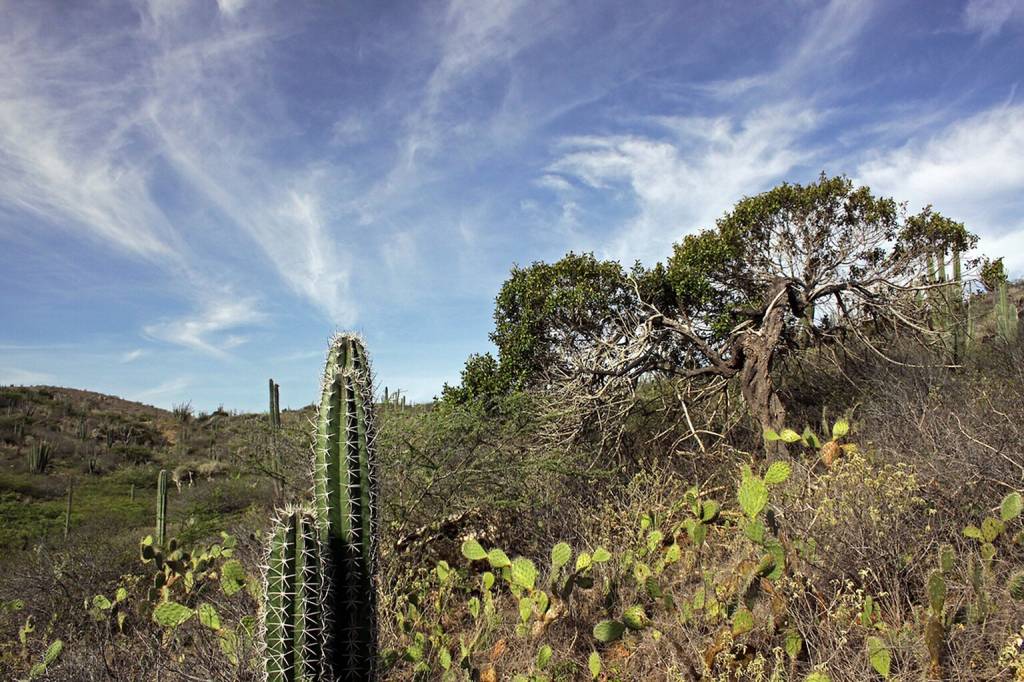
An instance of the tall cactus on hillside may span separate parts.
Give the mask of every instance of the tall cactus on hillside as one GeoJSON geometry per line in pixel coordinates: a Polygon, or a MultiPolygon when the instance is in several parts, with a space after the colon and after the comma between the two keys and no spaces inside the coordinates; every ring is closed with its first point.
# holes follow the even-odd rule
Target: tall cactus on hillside
{"type": "Polygon", "coordinates": [[[998,284],[996,307],[996,324],[998,336],[1006,343],[1013,343],[1017,340],[1018,324],[1018,313],[1016,308],[1010,300],[1007,281],[1003,281],[998,284]]]}
{"type": "Polygon", "coordinates": [[[269,408],[268,419],[270,430],[269,439],[270,443],[269,452],[270,459],[268,467],[273,483],[275,500],[280,500],[284,491],[284,469],[283,456],[280,439],[281,418],[280,414],[279,391],[280,386],[271,378],[269,382],[269,408]]]}
{"type": "Polygon", "coordinates": [[[28,458],[28,463],[30,471],[41,474],[45,473],[48,466],[52,450],[51,444],[45,440],[41,440],[34,445],[29,451],[28,458]]]}
{"type": "Polygon", "coordinates": [[[157,545],[161,547],[166,546],[166,523],[167,501],[167,471],[162,469],[159,473],[158,477],[156,511],[156,527],[155,540],[157,545]]]}
{"type": "Polygon", "coordinates": [[[366,681],[374,679],[376,659],[376,591],[374,587],[376,514],[376,486],[374,456],[373,397],[369,367],[362,343],[355,335],[337,335],[331,342],[324,371],[312,459],[314,498],[312,509],[291,509],[275,522],[269,541],[264,618],[267,680],[274,682],[328,679],[366,681]]]}

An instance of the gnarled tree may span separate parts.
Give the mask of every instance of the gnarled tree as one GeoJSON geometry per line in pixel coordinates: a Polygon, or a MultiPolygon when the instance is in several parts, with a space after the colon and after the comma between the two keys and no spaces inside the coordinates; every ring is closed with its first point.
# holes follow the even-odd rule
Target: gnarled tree
{"type": "Polygon", "coordinates": [[[847,177],[822,177],[808,185],[786,184],[742,200],[711,229],[683,238],[666,262],[651,269],[635,268],[628,276],[622,269],[614,288],[617,304],[592,308],[585,325],[571,324],[571,316],[544,316],[544,305],[534,312],[547,322],[546,340],[571,339],[572,344],[547,343],[544,385],[576,404],[599,402],[625,386],[633,389],[645,377],[661,376],[687,378],[696,396],[718,391],[731,381],[737,383],[748,410],[761,429],[781,429],[786,413],[773,378],[773,370],[782,353],[810,345],[855,339],[882,361],[898,362],[886,353],[885,338],[910,336],[927,345],[940,340],[944,331],[931,325],[929,290],[948,290],[949,283],[929,276],[929,262],[973,247],[977,239],[961,225],[928,209],[909,218],[892,199],[875,197],[867,187],[856,187],[847,177]]]}

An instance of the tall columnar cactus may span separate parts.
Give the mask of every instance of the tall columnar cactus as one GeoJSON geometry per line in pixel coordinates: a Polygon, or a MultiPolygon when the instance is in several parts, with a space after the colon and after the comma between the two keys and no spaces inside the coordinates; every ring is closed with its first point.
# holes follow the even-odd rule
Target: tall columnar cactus
{"type": "Polygon", "coordinates": [[[284,512],[274,525],[268,544],[264,625],[264,638],[267,647],[266,670],[268,682],[319,681],[323,679],[325,666],[324,647],[323,580],[324,570],[321,561],[319,534],[315,516],[310,510],[292,509],[284,512]]]}
{"type": "Polygon", "coordinates": [[[1018,314],[1016,308],[1010,300],[1007,282],[1003,281],[998,285],[996,308],[996,324],[998,336],[1007,344],[1016,342],[1018,327],[1018,314]]]}
{"type": "Polygon", "coordinates": [[[64,524],[64,540],[66,541],[69,537],[72,509],[73,483],[69,482],[67,490],[66,505],[64,524]]]}
{"type": "Polygon", "coordinates": [[[48,441],[40,440],[29,450],[28,461],[30,471],[41,474],[46,472],[52,451],[52,447],[48,441]]]}
{"type": "Polygon", "coordinates": [[[269,423],[272,428],[279,428],[281,425],[280,415],[279,392],[280,386],[271,378],[269,381],[269,423]]]}
{"type": "Polygon", "coordinates": [[[364,348],[359,338],[353,335],[339,335],[333,339],[329,349],[322,384],[322,394],[317,419],[313,463],[314,495],[320,534],[331,573],[328,589],[328,608],[335,622],[328,643],[331,665],[337,677],[343,680],[369,680],[373,674],[376,633],[376,601],[373,580],[375,565],[376,485],[373,449],[374,429],[372,414],[373,397],[370,374],[364,348]]]}
{"type": "Polygon", "coordinates": [[[166,544],[166,523],[167,501],[167,484],[168,472],[162,469],[159,474],[158,479],[156,509],[156,529],[155,538],[157,546],[164,547],[166,544]]]}
{"type": "Polygon", "coordinates": [[[264,611],[264,636],[268,682],[329,679],[361,681],[374,680],[376,657],[376,593],[374,583],[375,560],[376,496],[374,453],[373,397],[369,367],[361,341],[355,335],[338,335],[330,343],[324,374],[312,458],[314,497],[312,508],[289,509],[277,520],[270,535],[266,577],[266,603],[264,611]]]}

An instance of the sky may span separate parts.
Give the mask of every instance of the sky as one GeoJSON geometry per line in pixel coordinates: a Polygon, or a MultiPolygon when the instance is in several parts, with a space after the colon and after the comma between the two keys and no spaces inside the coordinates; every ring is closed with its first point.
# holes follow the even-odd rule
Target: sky
{"type": "Polygon", "coordinates": [[[431,400],[446,382],[456,383],[467,355],[489,350],[494,298],[513,265],[556,260],[570,250],[647,266],[666,258],[680,237],[710,226],[738,200],[780,184],[843,174],[918,211],[927,203],[981,235],[980,250],[1005,259],[1012,276],[1024,276],[1024,30],[1024,0],[768,2],[691,0],[473,0],[278,2],[255,0],[100,0],[80,3],[0,0],[0,384],[51,384],[96,390],[164,407],[188,401],[197,409],[265,410],[267,377],[279,381],[283,407],[314,402],[328,337],[338,329],[365,335],[380,387],[401,388],[414,401],[431,400]]]}

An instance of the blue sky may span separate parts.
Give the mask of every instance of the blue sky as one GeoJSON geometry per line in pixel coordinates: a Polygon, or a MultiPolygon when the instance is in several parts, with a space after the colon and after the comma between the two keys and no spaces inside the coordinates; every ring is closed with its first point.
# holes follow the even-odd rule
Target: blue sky
{"type": "Polygon", "coordinates": [[[196,408],[262,409],[267,376],[278,379],[285,406],[313,402],[327,337],[336,329],[357,329],[368,338],[379,382],[426,401],[457,376],[467,354],[487,350],[494,296],[513,264],[556,259],[570,249],[648,265],[664,258],[681,235],[709,226],[738,199],[786,181],[809,182],[820,172],[843,173],[917,209],[928,203],[982,235],[981,250],[1005,257],[1013,275],[1024,275],[1024,29],[1024,2],[997,0],[894,2],[753,2],[447,0],[418,2],[102,1],[85,3],[0,1],[0,383],[70,385],[163,405],[190,400],[196,408]]]}

